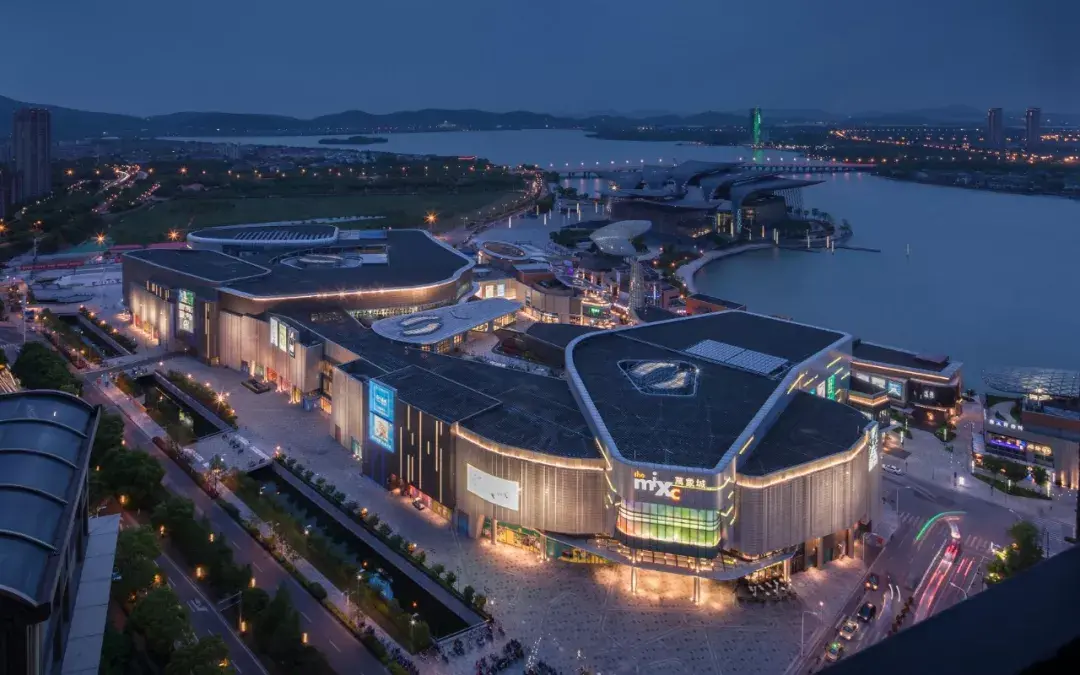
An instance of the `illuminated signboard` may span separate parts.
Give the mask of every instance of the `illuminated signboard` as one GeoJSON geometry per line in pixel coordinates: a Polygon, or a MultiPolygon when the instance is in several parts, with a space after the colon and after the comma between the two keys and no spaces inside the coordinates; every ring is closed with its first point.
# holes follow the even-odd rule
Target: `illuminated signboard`
{"type": "Polygon", "coordinates": [[[279,320],[274,317],[270,317],[270,342],[272,346],[277,347],[278,345],[278,332],[279,320]]]}
{"type": "Polygon", "coordinates": [[[178,331],[189,333],[194,333],[194,313],[195,297],[194,293],[188,290],[178,289],[178,331]]]}
{"type": "Polygon", "coordinates": [[[878,463],[879,459],[879,446],[880,442],[879,433],[879,427],[875,424],[871,429],[870,434],[868,458],[869,464],[868,469],[873,470],[878,463]]]}
{"type": "Polygon", "coordinates": [[[816,391],[816,395],[820,397],[826,397],[826,383],[823,381],[817,385],[816,391]]]}
{"type": "Polygon", "coordinates": [[[513,511],[519,511],[520,493],[520,487],[519,483],[494,476],[483,471],[467,463],[467,490],[488,502],[513,511]]]}
{"type": "Polygon", "coordinates": [[[287,325],[283,322],[278,322],[278,339],[277,345],[280,350],[285,351],[287,346],[287,325]]]}
{"type": "Polygon", "coordinates": [[[368,389],[369,397],[369,438],[387,450],[394,451],[393,443],[394,409],[395,391],[391,388],[374,380],[370,380],[368,389]]]}
{"type": "Polygon", "coordinates": [[[287,334],[287,350],[290,357],[295,357],[295,349],[298,338],[297,330],[289,328],[287,334]]]}
{"type": "Polygon", "coordinates": [[[886,391],[888,396],[892,398],[899,399],[903,399],[903,383],[895,380],[887,380],[886,385],[886,391]]]}
{"type": "Polygon", "coordinates": [[[601,317],[603,314],[603,306],[583,304],[583,307],[586,311],[586,315],[593,317],[601,317]]]}
{"type": "Polygon", "coordinates": [[[829,376],[826,382],[826,397],[831,400],[836,400],[837,393],[836,388],[836,382],[837,376],[834,374],[829,376]]]}

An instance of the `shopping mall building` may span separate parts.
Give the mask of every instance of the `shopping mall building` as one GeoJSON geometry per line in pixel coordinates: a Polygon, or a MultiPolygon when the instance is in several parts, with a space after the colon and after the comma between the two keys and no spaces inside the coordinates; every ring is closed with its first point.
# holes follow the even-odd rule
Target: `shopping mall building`
{"type": "Polygon", "coordinates": [[[388,488],[399,488],[448,520],[461,533],[535,549],[540,556],[581,561],[612,561],[707,579],[728,580],[753,575],[787,575],[852,552],[861,533],[872,529],[881,504],[879,426],[867,412],[847,405],[854,339],[848,334],[740,311],[725,311],[612,330],[582,330],[565,345],[564,377],[443,354],[438,346],[460,334],[493,331],[512,320],[513,303],[503,297],[473,301],[468,313],[455,309],[470,290],[471,261],[419,231],[366,233],[360,240],[302,253],[253,252],[242,257],[209,250],[130,253],[124,260],[125,294],[137,324],[172,345],[184,345],[203,358],[273,384],[297,403],[316,404],[329,413],[331,435],[356,459],[358,472],[388,488]],[[383,317],[372,329],[359,321],[383,317]]]}

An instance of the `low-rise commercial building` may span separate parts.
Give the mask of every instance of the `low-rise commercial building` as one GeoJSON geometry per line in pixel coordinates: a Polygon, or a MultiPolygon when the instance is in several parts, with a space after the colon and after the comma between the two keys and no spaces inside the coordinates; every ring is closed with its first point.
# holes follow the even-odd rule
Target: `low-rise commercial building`
{"type": "Polygon", "coordinates": [[[939,428],[962,411],[962,364],[945,356],[920,354],[897,348],[858,340],[853,344],[852,373],[854,378],[869,384],[874,388],[884,390],[894,408],[910,416],[914,424],[932,430],[939,428]]]}
{"type": "Polygon", "coordinates": [[[97,672],[100,659],[119,518],[95,519],[89,518],[88,493],[89,460],[101,410],[69,394],[52,391],[32,391],[0,395],[0,473],[5,477],[0,486],[0,672],[21,675],[97,672]]]}

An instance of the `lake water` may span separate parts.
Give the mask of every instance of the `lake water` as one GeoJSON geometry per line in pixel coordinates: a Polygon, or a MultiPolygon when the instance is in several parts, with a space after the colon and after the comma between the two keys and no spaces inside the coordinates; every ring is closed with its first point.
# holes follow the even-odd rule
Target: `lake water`
{"type": "MultiPolygon", "coordinates": [[[[1076,311],[1080,283],[1074,266],[1080,254],[1080,201],[973,191],[892,181],[862,174],[837,174],[803,191],[804,208],[816,207],[851,222],[855,233],[849,245],[881,249],[881,253],[841,251],[834,254],[775,251],[749,253],[707,265],[695,278],[700,291],[747,304],[749,309],[843,330],[862,338],[923,352],[946,353],[965,362],[968,385],[982,389],[981,370],[1006,364],[1080,369],[1080,311],[1076,311]]],[[[502,164],[532,163],[554,168],[620,166],[677,162],[693,159],[720,161],[750,160],[749,149],[592,139],[574,130],[424,133],[388,135],[389,142],[360,149],[416,154],[478,155],[502,164]]],[[[197,140],[318,147],[318,136],[197,140]]],[[[758,161],[792,160],[792,153],[758,154],[758,161]]],[[[589,192],[600,191],[600,181],[587,180],[570,183],[589,192]]]]}

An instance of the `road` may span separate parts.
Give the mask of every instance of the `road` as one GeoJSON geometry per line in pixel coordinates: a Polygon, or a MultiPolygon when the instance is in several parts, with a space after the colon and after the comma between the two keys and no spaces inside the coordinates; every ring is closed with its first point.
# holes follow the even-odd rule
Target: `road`
{"type": "MultiPolygon", "coordinates": [[[[895,517],[899,524],[892,538],[880,552],[868,546],[869,571],[880,576],[880,588],[876,591],[865,589],[855,592],[836,617],[828,617],[829,628],[815,641],[806,646],[804,657],[793,664],[788,673],[816,672],[826,665],[823,656],[828,643],[838,640],[845,646],[845,656],[860,651],[886,637],[896,615],[908,597],[915,598],[902,629],[934,615],[982,590],[982,571],[991,554],[991,546],[1000,546],[1009,540],[1007,529],[1021,517],[1006,507],[951,490],[942,485],[908,476],[885,474],[881,491],[886,501],[883,507],[889,517],[895,517]],[[839,638],[837,632],[844,619],[853,616],[863,602],[873,602],[880,609],[874,621],[862,625],[856,639],[847,642],[839,638]],[[954,561],[945,559],[944,551],[955,531],[961,548],[954,561]],[[931,522],[932,517],[945,512],[958,513],[931,522]]],[[[1045,544],[1055,553],[1062,548],[1048,529],[1045,544]]]]}
{"type": "MultiPolygon", "coordinates": [[[[216,635],[221,636],[229,651],[230,662],[239,675],[267,674],[267,670],[235,632],[231,621],[220,613],[214,604],[190,578],[184,566],[175,562],[168,554],[164,553],[155,560],[165,574],[168,583],[188,611],[191,625],[197,637],[216,635]]],[[[137,527],[140,523],[130,514],[126,512],[123,516],[123,527],[137,527]]]]}
{"type": "MultiPolygon", "coordinates": [[[[326,609],[318,602],[258,543],[226,512],[222,509],[178,466],[166,455],[158,449],[136,424],[128,423],[125,429],[125,436],[128,446],[141,448],[159,460],[165,470],[163,484],[170,492],[189,499],[194,503],[197,517],[207,517],[215,531],[225,536],[234,549],[234,559],[241,564],[251,564],[258,585],[272,594],[281,584],[287,589],[293,604],[300,614],[302,629],[309,635],[309,643],[323,653],[334,670],[342,675],[378,675],[386,672],[381,663],[326,609]]],[[[87,381],[84,391],[84,400],[110,408],[112,403],[91,382],[87,381]]],[[[187,582],[194,586],[185,569],[172,570],[166,567],[178,590],[187,582]]],[[[228,641],[229,637],[236,638],[230,629],[223,637],[228,641]]]]}

